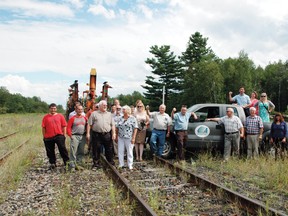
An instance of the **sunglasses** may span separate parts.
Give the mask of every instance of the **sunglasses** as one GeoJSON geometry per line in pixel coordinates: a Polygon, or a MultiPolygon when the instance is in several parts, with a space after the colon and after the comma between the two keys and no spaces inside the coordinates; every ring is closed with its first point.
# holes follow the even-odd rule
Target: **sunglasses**
{"type": "Polygon", "coordinates": [[[261,97],[266,97],[266,95],[261,95],[261,97]]]}
{"type": "Polygon", "coordinates": [[[137,108],[140,108],[144,106],[142,106],[137,106],[137,108]]]}

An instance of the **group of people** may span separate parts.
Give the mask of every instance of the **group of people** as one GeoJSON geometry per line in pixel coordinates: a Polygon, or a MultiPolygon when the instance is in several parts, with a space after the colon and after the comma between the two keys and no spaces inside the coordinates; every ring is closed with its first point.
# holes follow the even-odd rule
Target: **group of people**
{"type": "MultiPolygon", "coordinates": [[[[224,124],[225,128],[224,143],[224,162],[228,161],[232,151],[234,155],[238,155],[240,146],[240,138],[245,138],[247,145],[247,158],[254,158],[258,156],[259,143],[262,139],[263,129],[264,127],[263,122],[270,122],[270,112],[276,107],[273,103],[267,99],[267,94],[263,92],[260,97],[260,100],[257,99],[257,94],[254,90],[251,95],[251,98],[245,94],[245,90],[242,86],[239,90],[239,94],[233,97],[232,96],[232,92],[229,92],[229,98],[230,102],[235,103],[243,108],[247,117],[243,125],[241,121],[238,117],[234,115],[234,108],[228,108],[225,116],[221,118],[210,118],[206,120],[211,121],[216,121],[224,124]]],[[[276,152],[276,157],[279,152],[283,157],[284,148],[286,148],[286,138],[288,134],[286,124],[283,117],[281,113],[276,113],[272,123],[269,138],[270,136],[270,143],[275,146],[276,152]]]]}
{"type": "Polygon", "coordinates": [[[133,107],[126,105],[121,107],[119,100],[116,99],[111,107],[111,111],[107,111],[107,101],[103,100],[93,106],[93,109],[84,114],[83,107],[80,103],[75,103],[75,110],[69,114],[68,124],[62,114],[57,113],[57,109],[56,104],[52,103],[49,107],[49,113],[45,115],[42,121],[42,130],[47,156],[49,158],[50,168],[53,169],[56,167],[55,144],[57,144],[59,151],[65,165],[69,163],[69,170],[78,170],[81,165],[84,155],[85,144],[88,143],[88,150],[91,150],[93,162],[92,168],[101,167],[100,160],[100,155],[104,148],[106,160],[113,165],[115,165],[114,156],[118,156],[119,163],[118,167],[121,168],[125,167],[124,158],[125,152],[127,156],[127,168],[133,171],[134,151],[135,146],[135,151],[136,161],[140,162],[143,161],[143,155],[144,145],[146,141],[146,132],[148,127],[150,127],[150,122],[153,122],[153,129],[151,133],[150,144],[150,148],[153,155],[162,156],[166,137],[170,137],[170,128],[172,124],[172,119],[175,119],[175,133],[178,138],[177,141],[178,155],[180,160],[184,160],[184,156],[183,149],[187,140],[187,136],[188,122],[191,115],[197,119],[196,113],[187,113],[187,107],[183,105],[180,112],[175,113],[176,107],[172,109],[171,118],[166,112],[166,107],[163,103],[159,107],[159,111],[151,112],[148,107],[139,99],[133,107]],[[65,141],[66,133],[70,138],[70,156],[65,146],[65,141]]]}
{"type": "Polygon", "coordinates": [[[53,103],[49,105],[49,113],[45,115],[42,121],[42,131],[47,156],[49,159],[50,169],[56,168],[55,144],[57,145],[65,166],[69,163],[69,170],[79,169],[84,155],[85,144],[88,143],[88,149],[92,151],[93,167],[100,167],[100,154],[104,148],[107,161],[114,165],[113,157],[114,157],[113,141],[118,147],[117,151],[119,160],[119,167],[124,167],[124,149],[127,148],[127,154],[128,168],[133,170],[133,147],[137,145],[137,160],[142,161],[143,147],[146,136],[145,130],[149,124],[149,118],[145,111],[144,104],[140,101],[138,102],[135,115],[131,115],[131,108],[127,105],[122,107],[116,102],[117,112],[110,113],[107,109],[107,102],[103,100],[93,106],[93,109],[85,114],[83,111],[83,106],[79,103],[75,103],[75,110],[69,114],[68,124],[62,114],[57,113],[57,106],[53,103]],[[70,138],[70,154],[69,156],[65,144],[66,133],[70,138]]]}
{"type": "MultiPolygon", "coordinates": [[[[119,164],[119,168],[125,167],[124,158],[125,152],[127,156],[127,165],[128,169],[133,170],[134,153],[134,146],[135,150],[136,161],[142,162],[147,128],[150,127],[150,122],[153,122],[150,140],[150,147],[152,154],[162,157],[166,137],[170,137],[170,131],[173,119],[174,132],[177,142],[177,152],[179,161],[184,161],[184,149],[188,138],[187,133],[188,125],[190,117],[197,119],[196,113],[186,111],[188,106],[182,105],[181,110],[177,112],[176,108],[172,108],[171,117],[166,113],[166,107],[163,103],[159,107],[159,111],[154,112],[150,112],[149,106],[145,106],[141,100],[136,101],[135,107],[126,105],[121,107],[119,100],[116,99],[111,107],[111,111],[108,111],[107,105],[107,101],[103,100],[98,103],[93,105],[93,109],[89,110],[86,114],[83,111],[83,106],[79,103],[75,103],[75,109],[69,116],[68,124],[63,115],[58,113],[56,104],[52,103],[49,107],[49,113],[45,115],[42,121],[42,130],[44,142],[51,169],[56,167],[55,145],[56,143],[65,166],[68,162],[71,170],[79,169],[83,159],[84,155],[85,144],[88,143],[88,150],[92,152],[93,168],[101,167],[100,162],[100,155],[104,148],[106,160],[113,165],[115,165],[114,156],[118,156],[119,164]],[[70,138],[70,156],[65,146],[65,141],[66,133],[70,138]]],[[[234,155],[239,155],[240,138],[245,138],[247,143],[247,154],[248,158],[258,157],[259,142],[262,138],[264,122],[270,122],[269,114],[275,107],[273,103],[267,99],[267,94],[262,92],[259,101],[257,98],[257,93],[253,92],[250,97],[245,94],[245,89],[241,87],[238,95],[232,97],[232,92],[229,92],[229,98],[232,103],[236,103],[243,108],[247,116],[246,120],[243,124],[239,118],[235,116],[233,108],[228,108],[226,115],[220,118],[208,118],[207,121],[217,121],[224,124],[225,128],[224,143],[224,161],[228,161],[232,151],[234,155]]],[[[277,112],[271,125],[270,140],[280,151],[285,148],[287,133],[287,127],[282,115],[277,112]]]]}

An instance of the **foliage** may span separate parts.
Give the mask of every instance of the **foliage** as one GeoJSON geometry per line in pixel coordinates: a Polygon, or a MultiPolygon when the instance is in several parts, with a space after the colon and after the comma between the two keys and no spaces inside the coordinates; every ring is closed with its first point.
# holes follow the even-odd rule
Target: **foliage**
{"type": "MultiPolygon", "coordinates": [[[[31,98],[29,97],[23,97],[20,93],[12,94],[4,87],[0,87],[0,114],[11,113],[42,113],[47,112],[48,105],[46,102],[42,102],[40,98],[35,96],[31,98]]],[[[63,106],[59,106],[61,112],[61,108],[63,111],[63,106]]]]}
{"type": "Polygon", "coordinates": [[[277,62],[267,65],[264,72],[264,76],[262,80],[262,91],[266,92],[270,100],[275,104],[276,108],[275,110],[281,111],[281,112],[286,110],[287,109],[288,99],[288,88],[287,90],[288,82],[288,59],[287,61],[283,63],[282,61],[277,62]]]}
{"type": "Polygon", "coordinates": [[[166,88],[165,101],[168,108],[175,107],[179,108],[182,104],[191,105],[197,103],[230,103],[228,99],[228,92],[232,91],[234,95],[238,94],[239,88],[243,86],[245,88],[246,94],[250,95],[252,91],[262,92],[266,92],[269,98],[276,106],[275,110],[283,112],[287,109],[288,101],[288,60],[284,62],[280,60],[278,62],[270,63],[264,68],[255,64],[243,50],[240,51],[238,57],[232,58],[220,59],[208,45],[208,38],[202,36],[199,32],[195,32],[189,39],[186,49],[182,54],[177,62],[176,57],[170,49],[170,46],[152,46],[150,51],[155,57],[144,61],[152,67],[151,75],[146,76],[146,85],[142,86],[146,91],[144,94],[150,103],[150,107],[157,108],[161,102],[162,98],[162,90],[164,83],[166,88]],[[171,66],[172,70],[167,70],[167,65],[171,66]]]}
{"type": "Polygon", "coordinates": [[[216,57],[210,47],[207,47],[207,44],[208,38],[204,38],[199,32],[196,32],[192,35],[191,35],[187,44],[187,48],[186,48],[185,52],[183,52],[181,57],[180,57],[186,67],[188,68],[190,67],[192,63],[198,63],[204,58],[207,56],[214,58],[216,57]]]}
{"type": "MultiPolygon", "coordinates": [[[[122,106],[125,105],[130,105],[128,106],[132,105],[134,106],[137,104],[135,104],[137,100],[141,100],[144,104],[144,105],[148,104],[148,100],[139,92],[137,91],[135,91],[131,94],[126,94],[128,95],[121,94],[116,97],[120,102],[122,106]]],[[[112,98],[112,103],[111,103],[112,105],[115,98],[112,98]]]]}
{"type": "Polygon", "coordinates": [[[148,91],[143,93],[150,102],[150,106],[152,110],[157,108],[161,103],[163,87],[165,87],[164,98],[168,109],[174,107],[173,100],[175,94],[179,94],[182,90],[183,76],[183,66],[174,53],[170,51],[170,46],[164,45],[159,47],[157,45],[150,47],[150,52],[155,57],[147,58],[145,62],[152,68],[152,72],[153,76],[147,76],[145,81],[146,85],[141,86],[148,91]]]}

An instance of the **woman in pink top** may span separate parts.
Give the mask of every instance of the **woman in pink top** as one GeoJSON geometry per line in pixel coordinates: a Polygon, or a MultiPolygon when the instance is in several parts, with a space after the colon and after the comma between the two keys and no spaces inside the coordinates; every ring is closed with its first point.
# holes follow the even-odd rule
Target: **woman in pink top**
{"type": "MultiPolygon", "coordinates": [[[[251,94],[250,101],[251,99],[251,103],[250,107],[254,107],[254,106],[258,101],[258,95],[256,91],[253,91],[251,94]]],[[[254,108],[256,108],[256,115],[258,115],[259,111],[259,107],[258,106],[254,108]]]]}

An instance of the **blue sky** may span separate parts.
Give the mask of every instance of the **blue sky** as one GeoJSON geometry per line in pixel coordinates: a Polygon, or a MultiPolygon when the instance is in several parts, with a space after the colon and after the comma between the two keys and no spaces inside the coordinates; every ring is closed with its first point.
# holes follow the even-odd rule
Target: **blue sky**
{"type": "Polygon", "coordinates": [[[85,84],[89,81],[90,68],[97,68],[97,94],[100,94],[102,83],[107,80],[113,88],[109,91],[112,96],[131,93],[135,90],[143,92],[141,85],[151,70],[144,60],[150,56],[149,49],[152,45],[171,45],[171,50],[178,55],[185,50],[189,37],[197,31],[209,38],[208,44],[220,58],[237,57],[240,50],[244,50],[257,65],[265,66],[270,62],[281,60],[287,60],[288,52],[288,3],[284,0],[237,0],[206,0],[202,1],[190,0],[137,0],[133,1],[121,0],[0,0],[0,86],[6,86],[11,93],[20,93],[25,96],[39,96],[43,100],[49,103],[54,102],[65,105],[68,94],[67,88],[78,78],[80,85],[80,93],[88,88],[85,84]]]}

